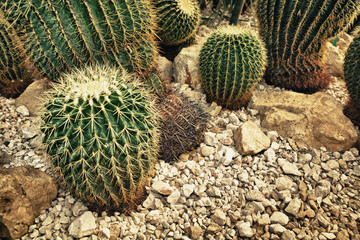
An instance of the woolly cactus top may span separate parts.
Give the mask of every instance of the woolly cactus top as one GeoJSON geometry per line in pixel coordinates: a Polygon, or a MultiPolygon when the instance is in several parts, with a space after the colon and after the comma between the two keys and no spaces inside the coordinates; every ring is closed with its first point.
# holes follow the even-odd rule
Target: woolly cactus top
{"type": "Polygon", "coordinates": [[[176,1],[179,8],[183,13],[188,15],[191,16],[196,16],[197,14],[197,8],[198,8],[196,4],[197,4],[197,2],[190,0],[175,0],[175,3],[176,1]]]}

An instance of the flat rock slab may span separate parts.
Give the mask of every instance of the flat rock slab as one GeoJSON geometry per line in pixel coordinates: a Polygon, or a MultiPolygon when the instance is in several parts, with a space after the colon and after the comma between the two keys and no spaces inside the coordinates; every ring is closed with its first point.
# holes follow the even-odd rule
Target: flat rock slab
{"type": "Polygon", "coordinates": [[[261,92],[255,91],[249,107],[258,110],[260,114],[262,127],[272,131],[277,131],[283,138],[290,138],[296,141],[298,147],[303,148],[318,149],[323,146],[329,151],[345,151],[351,148],[357,142],[357,134],[352,122],[342,113],[342,105],[331,96],[322,92],[318,92],[311,95],[297,93],[289,91],[277,92],[261,92]]]}
{"type": "Polygon", "coordinates": [[[18,239],[28,232],[29,226],[33,224],[36,218],[42,210],[49,208],[52,201],[57,195],[57,185],[51,176],[41,171],[30,166],[24,166],[26,167],[6,168],[0,167],[0,238],[9,238],[18,239]]]}

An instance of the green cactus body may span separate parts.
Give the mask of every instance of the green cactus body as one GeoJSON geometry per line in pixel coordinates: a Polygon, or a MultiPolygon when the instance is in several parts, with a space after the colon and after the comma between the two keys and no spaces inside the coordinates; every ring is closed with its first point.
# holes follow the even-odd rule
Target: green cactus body
{"type": "Polygon", "coordinates": [[[16,97],[21,94],[26,87],[31,83],[31,79],[26,76],[25,71],[24,63],[25,59],[24,54],[21,43],[15,31],[5,19],[2,12],[0,12],[0,92],[3,96],[8,97],[16,97]]]}
{"type": "Polygon", "coordinates": [[[27,53],[43,72],[48,76],[54,79],[59,78],[60,73],[67,72],[74,68],[79,68],[94,63],[100,64],[105,63],[117,66],[124,66],[129,72],[136,72],[141,74],[154,66],[154,62],[157,55],[157,49],[155,45],[152,14],[149,3],[145,0],[91,0],[87,1],[75,0],[15,0],[6,2],[4,7],[9,19],[16,19],[18,28],[26,28],[26,47],[27,53]]]}
{"type": "Polygon", "coordinates": [[[157,118],[150,95],[131,77],[117,70],[105,67],[94,67],[75,72],[61,78],[60,84],[54,84],[54,89],[48,95],[43,116],[44,123],[41,130],[45,134],[43,141],[46,150],[62,181],[69,191],[91,205],[106,209],[133,208],[143,196],[147,184],[153,171],[158,152],[158,141],[157,118]]]}
{"type": "Polygon", "coordinates": [[[330,82],[330,77],[326,72],[326,68],[323,61],[323,54],[326,40],[338,34],[351,25],[360,10],[360,5],[358,0],[305,0],[301,1],[285,0],[257,0],[257,14],[259,21],[260,33],[266,45],[268,52],[268,67],[265,75],[268,82],[277,86],[302,92],[313,92],[327,87],[330,82]]]}
{"type": "Polygon", "coordinates": [[[177,45],[183,43],[194,35],[196,31],[199,24],[200,18],[200,12],[197,0],[153,0],[155,4],[155,9],[157,13],[158,23],[159,30],[158,35],[164,45],[177,45]]]}
{"type": "Polygon", "coordinates": [[[212,33],[203,46],[200,52],[200,70],[202,78],[201,84],[206,94],[208,101],[214,101],[223,106],[232,109],[237,109],[246,104],[251,95],[253,89],[262,78],[266,64],[266,51],[263,43],[253,32],[247,29],[233,26],[220,29],[212,33]]]}
{"type": "Polygon", "coordinates": [[[346,53],[344,64],[344,73],[346,85],[350,95],[351,101],[347,103],[347,104],[344,108],[344,113],[357,124],[360,125],[360,31],[357,35],[353,40],[348,49],[346,53]]]}
{"type": "Polygon", "coordinates": [[[147,78],[146,79],[146,85],[151,93],[153,93],[160,97],[167,95],[170,90],[169,85],[170,79],[168,82],[166,78],[166,77],[159,73],[153,73],[147,78]]]}

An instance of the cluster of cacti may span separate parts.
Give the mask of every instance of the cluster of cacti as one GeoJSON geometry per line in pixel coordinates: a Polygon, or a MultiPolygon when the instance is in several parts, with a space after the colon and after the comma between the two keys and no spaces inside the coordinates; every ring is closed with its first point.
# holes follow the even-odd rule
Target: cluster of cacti
{"type": "Polygon", "coordinates": [[[203,133],[205,130],[209,116],[200,105],[194,102],[190,101],[176,92],[159,99],[157,104],[160,118],[160,128],[161,132],[160,141],[160,158],[166,161],[178,160],[179,155],[195,148],[199,144],[202,139],[203,133]]]}
{"type": "Polygon", "coordinates": [[[344,108],[344,113],[354,122],[360,126],[360,31],[357,35],[353,40],[348,49],[346,53],[344,64],[344,73],[346,85],[350,95],[350,100],[344,108]]]}
{"type": "Polygon", "coordinates": [[[157,13],[159,32],[158,30],[158,35],[160,39],[164,45],[177,45],[182,43],[186,41],[193,36],[196,32],[200,19],[200,14],[199,5],[196,0],[153,0],[154,2],[155,9],[157,13]]]}
{"type": "Polygon", "coordinates": [[[223,106],[230,109],[237,109],[245,105],[251,96],[253,89],[262,78],[266,64],[266,51],[264,45],[254,32],[244,28],[231,26],[220,29],[212,33],[203,46],[200,52],[200,59],[201,85],[207,97],[208,101],[214,101],[223,106]]]}
{"type": "Polygon", "coordinates": [[[25,68],[25,58],[21,42],[15,31],[5,19],[2,12],[0,12],[0,92],[2,96],[15,98],[31,83],[30,75],[26,73],[25,68]]]}
{"type": "Polygon", "coordinates": [[[79,68],[94,63],[101,64],[105,63],[125,67],[128,71],[142,74],[153,67],[157,52],[154,36],[154,27],[152,10],[147,0],[116,0],[106,1],[98,0],[92,1],[70,0],[12,0],[2,4],[8,19],[15,22],[18,29],[25,28],[26,36],[25,44],[27,53],[42,72],[49,77],[56,79],[63,73],[69,72],[74,68],[79,68]]]}
{"type": "Polygon", "coordinates": [[[360,10],[360,5],[358,0],[304,0],[300,1],[286,0],[257,0],[257,15],[259,20],[260,34],[265,42],[268,52],[268,67],[265,76],[268,82],[274,85],[297,91],[306,92],[313,92],[327,87],[330,82],[330,77],[326,72],[326,68],[323,61],[324,46],[327,39],[336,35],[351,25],[360,10]]]}
{"type": "Polygon", "coordinates": [[[105,209],[134,208],[144,195],[145,187],[149,182],[157,158],[159,133],[157,127],[157,117],[150,94],[142,88],[141,84],[132,77],[117,69],[105,67],[94,67],[79,71],[64,76],[58,84],[54,84],[54,88],[48,95],[43,116],[44,124],[41,129],[44,134],[43,141],[46,151],[66,188],[90,205],[105,209]]]}

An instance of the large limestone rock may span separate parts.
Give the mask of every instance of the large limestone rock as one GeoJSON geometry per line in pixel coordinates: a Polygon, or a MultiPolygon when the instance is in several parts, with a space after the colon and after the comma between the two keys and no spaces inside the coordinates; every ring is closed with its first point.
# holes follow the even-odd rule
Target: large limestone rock
{"type": "Polygon", "coordinates": [[[39,170],[29,166],[24,167],[10,168],[9,169],[0,167],[0,238],[12,238],[16,239],[21,237],[28,232],[28,227],[34,223],[35,219],[40,213],[41,211],[50,207],[51,202],[57,195],[57,185],[51,176],[39,170]]]}
{"type": "Polygon", "coordinates": [[[44,94],[44,92],[50,88],[50,82],[49,80],[44,78],[45,79],[38,80],[29,85],[26,89],[15,101],[15,103],[17,107],[21,106],[25,106],[29,110],[30,116],[37,116],[39,115],[39,111],[42,104],[42,98],[44,94]]]}
{"type": "Polygon", "coordinates": [[[183,84],[187,84],[194,89],[198,90],[201,88],[200,81],[199,58],[199,54],[202,46],[206,39],[204,38],[198,38],[196,43],[188,47],[182,49],[180,53],[175,57],[173,64],[173,73],[174,81],[183,84]]]}
{"type": "Polygon", "coordinates": [[[342,33],[337,39],[337,42],[335,47],[333,44],[334,39],[331,39],[331,41],[327,42],[326,45],[325,62],[328,68],[327,71],[330,74],[339,77],[344,77],[343,65],[346,52],[347,49],[352,41],[352,37],[346,33],[342,33]]]}
{"type": "Polygon", "coordinates": [[[270,146],[270,139],[260,130],[256,124],[250,121],[248,121],[244,123],[234,132],[234,139],[236,148],[239,153],[243,155],[251,155],[256,154],[260,152],[269,148],[270,146]]]}
{"type": "Polygon", "coordinates": [[[329,151],[345,151],[352,147],[357,142],[357,134],[352,123],[342,112],[342,105],[331,96],[323,92],[319,92],[309,95],[287,91],[281,92],[255,92],[249,107],[258,110],[261,117],[262,127],[276,131],[284,138],[292,138],[300,148],[304,147],[317,149],[323,146],[329,151]]]}

